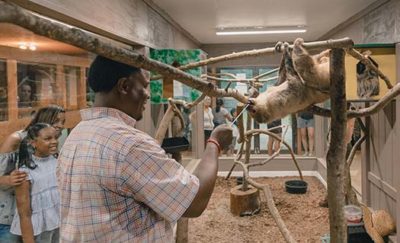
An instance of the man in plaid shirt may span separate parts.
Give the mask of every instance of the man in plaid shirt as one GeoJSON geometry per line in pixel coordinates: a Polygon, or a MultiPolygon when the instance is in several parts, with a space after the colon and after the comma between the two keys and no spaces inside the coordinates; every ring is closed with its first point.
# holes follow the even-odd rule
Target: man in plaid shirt
{"type": "Polygon", "coordinates": [[[149,97],[147,87],[149,83],[140,69],[123,64],[98,56],[91,65],[88,79],[90,86],[96,93],[94,107],[80,111],[82,120],[73,130],[67,139],[60,154],[58,172],[61,197],[61,218],[60,237],[62,242],[172,242],[172,226],[181,217],[197,217],[205,210],[216,181],[218,155],[220,147],[227,147],[232,139],[232,130],[226,126],[217,127],[212,134],[201,162],[193,175],[188,172],[174,160],[169,158],[155,140],[145,133],[134,128],[136,121],[141,119],[145,104],[149,97]]]}

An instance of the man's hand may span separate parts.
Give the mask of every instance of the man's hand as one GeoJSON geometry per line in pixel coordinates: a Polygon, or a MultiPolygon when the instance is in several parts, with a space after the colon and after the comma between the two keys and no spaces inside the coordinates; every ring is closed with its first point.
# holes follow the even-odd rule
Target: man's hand
{"type": "Polygon", "coordinates": [[[211,134],[210,137],[216,140],[217,140],[221,147],[221,149],[226,149],[232,142],[232,136],[233,138],[232,131],[233,131],[232,128],[225,124],[216,127],[211,134]]]}
{"type": "Polygon", "coordinates": [[[17,170],[13,170],[10,175],[6,176],[7,177],[6,182],[7,185],[11,186],[15,186],[19,185],[24,181],[26,180],[27,176],[26,172],[19,171],[17,170]]]}

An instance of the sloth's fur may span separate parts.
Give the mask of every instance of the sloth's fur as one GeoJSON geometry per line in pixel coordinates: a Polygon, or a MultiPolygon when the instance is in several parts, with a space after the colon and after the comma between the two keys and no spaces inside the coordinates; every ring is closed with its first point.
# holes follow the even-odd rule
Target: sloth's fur
{"type": "MultiPolygon", "coordinates": [[[[271,87],[257,97],[251,100],[251,114],[258,123],[267,123],[304,109],[313,104],[322,102],[329,98],[330,75],[329,72],[329,50],[324,51],[316,55],[311,55],[302,47],[303,40],[299,38],[295,40],[293,50],[290,50],[289,46],[286,42],[283,46],[284,50],[281,64],[279,72],[279,77],[276,86],[271,87]]],[[[280,47],[277,44],[276,48],[280,47]]]]}
{"type": "MultiPolygon", "coordinates": [[[[377,73],[373,70],[364,64],[361,61],[357,63],[357,93],[358,97],[363,98],[370,98],[368,97],[379,95],[380,90],[379,83],[379,77],[377,73]]],[[[368,57],[373,64],[377,67],[378,67],[378,65],[372,58],[368,56],[368,57]]]]}

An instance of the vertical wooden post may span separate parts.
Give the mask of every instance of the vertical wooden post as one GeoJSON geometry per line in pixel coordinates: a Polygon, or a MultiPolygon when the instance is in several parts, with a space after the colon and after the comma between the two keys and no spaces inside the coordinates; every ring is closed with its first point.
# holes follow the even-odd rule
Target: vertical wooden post
{"type": "MultiPolygon", "coordinates": [[[[248,141],[245,141],[246,145],[245,163],[247,164],[251,163],[250,162],[251,146],[253,137],[251,136],[247,137],[248,141]]],[[[245,179],[245,171],[243,171],[243,180],[242,189],[243,191],[247,191],[248,189],[248,183],[245,179]]],[[[247,122],[246,131],[247,131],[251,130],[251,126],[252,120],[251,116],[247,115],[247,122]]]]}
{"type": "Polygon", "coordinates": [[[8,111],[8,120],[11,121],[17,121],[18,117],[18,107],[17,100],[18,90],[17,69],[17,64],[16,60],[7,60],[7,81],[8,111]]]}
{"type": "Polygon", "coordinates": [[[344,65],[345,51],[342,49],[332,49],[330,56],[330,79],[331,116],[331,133],[330,144],[327,156],[327,173],[328,195],[330,230],[331,243],[338,243],[347,242],[347,225],[344,216],[343,208],[345,203],[344,182],[345,157],[346,149],[345,139],[347,115],[346,110],[345,76],[345,69],[344,65]]]}
{"type": "Polygon", "coordinates": [[[199,103],[199,104],[195,106],[194,110],[195,114],[194,115],[195,119],[192,122],[192,152],[194,156],[195,159],[200,159],[202,156],[204,152],[204,106],[202,102],[199,103]]]}
{"type": "Polygon", "coordinates": [[[324,120],[325,118],[318,116],[314,116],[315,122],[315,134],[321,134],[321,136],[315,136],[315,141],[314,145],[315,149],[315,154],[317,158],[323,157],[324,156],[326,141],[326,137],[324,134],[324,120]]]}
{"type": "Polygon", "coordinates": [[[62,106],[65,110],[67,107],[67,95],[66,82],[64,70],[64,66],[60,64],[57,64],[56,69],[57,69],[56,74],[56,104],[62,106]]]}
{"type": "Polygon", "coordinates": [[[81,109],[86,108],[86,82],[85,71],[85,67],[81,67],[80,70],[80,78],[76,81],[78,82],[77,86],[78,102],[78,109],[81,109]]]}
{"type": "MultiPolygon", "coordinates": [[[[361,146],[361,179],[362,187],[361,185],[362,195],[362,202],[367,205],[370,205],[371,201],[371,186],[369,182],[368,175],[370,171],[371,163],[371,157],[370,152],[372,148],[371,145],[371,137],[367,136],[366,140],[361,146]]],[[[368,130],[369,131],[371,124],[371,118],[368,116],[361,118],[361,119],[365,125],[368,130]]],[[[365,102],[364,104],[364,108],[366,108],[370,106],[370,102],[365,102]]],[[[364,135],[364,131],[361,131],[363,136],[364,135]]]]}
{"type": "Polygon", "coordinates": [[[188,239],[189,221],[189,219],[187,218],[180,218],[178,221],[177,225],[176,238],[176,243],[185,243],[189,242],[188,239]]]}
{"type": "Polygon", "coordinates": [[[302,149],[302,144],[301,133],[300,128],[296,128],[296,134],[297,148],[296,150],[298,155],[302,155],[303,154],[302,149]]]}
{"type": "MultiPolygon", "coordinates": [[[[399,176],[396,176],[397,180],[395,181],[395,185],[397,190],[396,211],[396,225],[397,229],[400,229],[400,180],[399,176]]],[[[396,132],[395,137],[399,138],[400,132],[400,99],[398,98],[397,97],[396,104],[396,113],[395,115],[396,119],[396,123],[394,131],[396,132]]],[[[396,75],[397,79],[397,83],[399,83],[400,81],[400,43],[396,43],[396,63],[397,69],[396,67],[397,72],[396,75]]],[[[399,166],[394,166],[395,170],[393,175],[399,175],[400,170],[399,166]]],[[[396,140],[397,146],[395,143],[394,148],[399,148],[400,144],[399,140],[398,139],[396,140]]],[[[398,233],[396,238],[397,242],[400,242],[400,233],[398,233]]],[[[397,154],[400,154],[398,151],[397,154]]]]}
{"type": "MultiPolygon", "coordinates": [[[[237,143],[241,143],[244,142],[244,128],[243,119],[243,115],[241,115],[241,116],[237,118],[237,125],[239,132],[239,136],[237,140],[237,143]]],[[[244,108],[244,104],[242,103],[238,103],[237,105],[236,112],[238,116],[242,111],[244,108]]]]}

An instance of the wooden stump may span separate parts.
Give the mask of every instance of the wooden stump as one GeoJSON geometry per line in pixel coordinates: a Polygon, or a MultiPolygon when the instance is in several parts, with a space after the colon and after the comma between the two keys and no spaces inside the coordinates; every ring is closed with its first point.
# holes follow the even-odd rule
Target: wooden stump
{"type": "Polygon", "coordinates": [[[251,187],[250,187],[245,191],[242,190],[242,185],[239,185],[231,189],[230,194],[230,210],[233,215],[237,216],[241,216],[252,215],[259,212],[260,210],[260,201],[259,190],[255,188],[251,187]]]}

